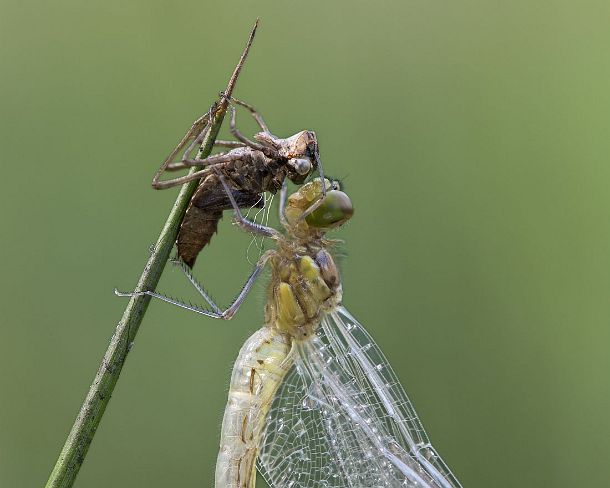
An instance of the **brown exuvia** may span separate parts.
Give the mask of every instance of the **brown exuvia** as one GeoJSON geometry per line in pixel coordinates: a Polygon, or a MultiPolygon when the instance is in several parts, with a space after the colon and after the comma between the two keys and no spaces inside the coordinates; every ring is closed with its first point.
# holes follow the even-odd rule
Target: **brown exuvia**
{"type": "Polygon", "coordinates": [[[198,119],[165,161],[153,179],[153,187],[157,189],[173,187],[198,178],[200,183],[189,204],[177,238],[178,255],[190,268],[194,265],[197,255],[211,240],[224,211],[232,208],[231,203],[219,179],[219,175],[223,175],[238,205],[243,208],[262,206],[264,192],[276,193],[287,179],[299,185],[317,168],[322,175],[316,133],[306,130],[287,138],[279,138],[272,134],[258,112],[252,106],[233,98],[232,102],[248,109],[262,130],[254,136],[254,142],[246,137],[235,127],[235,106],[231,107],[230,129],[236,141],[216,141],[215,146],[229,148],[227,152],[216,154],[205,158],[191,157],[191,153],[200,144],[208,130],[210,117],[206,114],[198,119]],[[193,167],[204,167],[192,174],[168,180],[160,181],[163,172],[193,167]],[[172,160],[186,147],[182,157],[177,163],[172,160]]]}

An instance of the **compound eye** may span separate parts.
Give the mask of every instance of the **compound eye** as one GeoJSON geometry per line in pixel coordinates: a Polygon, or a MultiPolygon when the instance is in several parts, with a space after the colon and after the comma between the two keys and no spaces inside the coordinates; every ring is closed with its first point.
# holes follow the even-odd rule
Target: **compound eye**
{"type": "Polygon", "coordinates": [[[289,165],[294,169],[297,174],[301,175],[305,175],[309,174],[312,168],[312,164],[310,160],[305,158],[293,158],[288,161],[289,165]]]}
{"type": "Polygon", "coordinates": [[[339,226],[351,218],[354,212],[350,198],[344,192],[337,190],[332,190],[327,193],[319,207],[305,218],[306,222],[313,227],[320,228],[330,228],[339,226]]]}

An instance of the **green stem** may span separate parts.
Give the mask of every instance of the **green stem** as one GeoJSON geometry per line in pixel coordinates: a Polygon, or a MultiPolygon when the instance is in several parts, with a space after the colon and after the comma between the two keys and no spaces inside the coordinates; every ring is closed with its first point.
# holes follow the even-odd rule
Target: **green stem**
{"type": "MultiPolygon", "coordinates": [[[[114,389],[125,361],[150,301],[150,297],[145,295],[131,297],[117,327],[91,386],[46,485],[46,488],[67,488],[72,486],[85,457],[114,389]]],[[[154,290],[159,280],[174,244],[181,223],[190,200],[199,183],[195,179],[182,187],[138,282],[136,290],[154,290]]],[[[211,114],[212,124],[201,145],[198,155],[203,158],[210,154],[228,106],[228,97],[232,92],[253,40],[258,23],[258,19],[251,32],[246,46],[225,90],[226,97],[220,98],[211,114]]]]}

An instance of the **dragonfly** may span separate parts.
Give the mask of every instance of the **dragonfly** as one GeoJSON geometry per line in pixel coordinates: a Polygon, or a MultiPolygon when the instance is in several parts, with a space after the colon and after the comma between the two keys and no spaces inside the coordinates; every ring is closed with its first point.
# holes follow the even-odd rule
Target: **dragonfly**
{"type": "Polygon", "coordinates": [[[251,221],[243,216],[226,180],[220,174],[220,180],[232,205],[236,224],[243,230],[272,239],[276,245],[261,256],[238,296],[228,308],[221,310],[193,277],[188,267],[183,266],[184,271],[207,303],[206,307],[190,305],[152,291],[133,292],[122,295],[146,294],[212,318],[231,319],[266,265],[271,269],[265,308],[265,324],[243,344],[233,368],[227,404],[223,419],[215,482],[216,488],[255,488],[257,467],[271,488],[345,488],[382,487],[457,488],[462,486],[431,444],[413,406],[383,353],[366,330],[342,304],[342,284],[331,249],[339,242],[326,237],[327,232],[343,225],[353,216],[354,209],[349,197],[334,180],[317,178],[303,185],[288,197],[285,183],[280,193],[279,216],[284,232],[251,221]]]}
{"type": "MultiPolygon", "coordinates": [[[[152,185],[154,189],[164,189],[180,185],[193,180],[201,180],[189,204],[177,237],[178,257],[192,268],[198,255],[217,231],[218,223],[224,211],[232,208],[219,178],[219,174],[225,178],[230,186],[233,197],[240,208],[263,206],[263,193],[268,192],[274,194],[279,190],[286,178],[296,184],[301,184],[317,169],[323,178],[323,171],[316,133],[310,130],[303,130],[287,138],[281,138],[272,134],[260,113],[251,105],[233,97],[228,97],[231,104],[230,130],[236,141],[218,140],[214,142],[215,147],[224,147],[230,150],[202,158],[199,152],[193,153],[201,144],[210,128],[214,106],[209,112],[198,118],[163,163],[153,178],[152,185]],[[261,131],[254,135],[254,141],[247,138],[236,126],[236,104],[248,110],[258,125],[261,131]],[[191,167],[203,168],[193,173],[168,180],[160,180],[165,171],[176,171],[191,167]],[[179,161],[173,161],[183,151],[179,161]]],[[[221,92],[220,97],[227,96],[221,92]]]]}

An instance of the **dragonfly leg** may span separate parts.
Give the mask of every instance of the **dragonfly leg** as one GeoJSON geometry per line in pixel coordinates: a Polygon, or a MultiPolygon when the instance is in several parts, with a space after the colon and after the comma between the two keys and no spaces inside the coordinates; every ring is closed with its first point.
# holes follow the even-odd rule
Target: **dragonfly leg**
{"type": "Polygon", "coordinates": [[[322,182],[322,188],[320,200],[326,195],[326,186],[324,183],[325,178],[324,174],[323,167],[319,154],[319,150],[316,142],[316,145],[314,153],[314,159],[316,162],[320,179],[322,182]]]}
{"type": "Polygon", "coordinates": [[[199,283],[192,273],[192,272],[188,265],[179,257],[171,262],[174,264],[180,266],[183,272],[191,284],[204,299],[211,308],[218,314],[222,314],[222,311],[205,290],[203,286],[199,283]]]}
{"type": "Polygon", "coordinates": [[[188,304],[174,298],[151,291],[122,292],[115,288],[114,293],[120,297],[130,297],[149,296],[177,306],[212,318],[220,318],[216,312],[205,309],[192,304],[188,304]]]}
{"type": "Polygon", "coordinates": [[[307,208],[300,216],[298,220],[304,220],[304,219],[318,208],[320,207],[323,201],[324,196],[322,194],[319,199],[307,208]]]}
{"type": "Polygon", "coordinates": [[[279,208],[278,210],[280,223],[286,228],[288,227],[288,223],[286,219],[285,211],[287,196],[287,181],[288,180],[284,179],[281,189],[280,194],[279,208]]]}
{"type": "Polygon", "coordinates": [[[274,253],[273,251],[263,254],[255,266],[251,274],[242,288],[239,294],[233,302],[222,314],[221,318],[227,320],[232,318],[238,310],[241,305],[264,268],[267,261],[274,253]]]}
{"type": "Polygon", "coordinates": [[[190,282],[212,309],[207,315],[211,317],[226,320],[231,319],[235,314],[241,305],[262,271],[267,261],[274,252],[267,252],[259,259],[250,275],[236,298],[226,310],[221,310],[193,275],[189,267],[182,260],[178,260],[178,263],[190,282]]]}
{"type": "Polygon", "coordinates": [[[273,253],[273,251],[264,254],[259,260],[235,300],[224,311],[220,309],[204,290],[203,286],[198,283],[187,268],[185,264],[181,263],[182,268],[191,283],[213,309],[209,310],[192,304],[188,304],[177,299],[152,291],[121,292],[115,289],[115,294],[122,297],[147,296],[153,297],[188,310],[213,318],[225,320],[230,320],[236,313],[264,268],[267,261],[273,253]]]}
{"type": "Polygon", "coordinates": [[[271,227],[265,226],[249,220],[243,216],[230,188],[229,187],[224,176],[218,172],[216,172],[232,205],[234,212],[234,218],[236,223],[244,230],[251,233],[261,235],[265,237],[276,238],[279,236],[279,232],[275,229],[271,227]]]}
{"type": "MultiPolygon", "coordinates": [[[[325,194],[324,190],[320,196],[318,200],[311,205],[300,215],[299,220],[299,221],[304,219],[313,212],[320,207],[323,201],[325,194]]],[[[331,184],[331,189],[336,189],[332,183],[331,184]]],[[[326,187],[325,183],[322,188],[326,188],[326,187]]]]}

